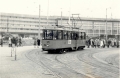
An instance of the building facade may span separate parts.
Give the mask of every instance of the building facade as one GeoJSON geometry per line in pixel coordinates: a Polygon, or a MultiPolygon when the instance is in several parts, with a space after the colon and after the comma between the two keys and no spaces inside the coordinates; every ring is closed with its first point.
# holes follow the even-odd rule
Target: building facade
{"type": "MultiPolygon", "coordinates": [[[[77,27],[86,31],[87,35],[92,37],[93,36],[98,36],[107,34],[108,35],[116,35],[120,34],[120,19],[107,19],[107,21],[104,17],[103,19],[101,18],[83,18],[81,17],[80,19],[76,18],[72,18],[71,16],[70,21],[69,23],[68,18],[69,17],[62,17],[62,20],[61,17],[55,16],[49,16],[48,20],[47,17],[48,16],[40,16],[40,18],[39,20],[39,16],[29,15],[16,14],[4,13],[0,13],[0,33],[6,33],[6,32],[8,33],[22,35],[25,37],[33,36],[38,35],[39,25],[40,24],[40,29],[44,28],[48,26],[57,26],[59,25],[73,27],[77,27]],[[40,20],[40,23],[39,22],[40,20]]],[[[39,31],[42,33],[42,30],[39,31]]]]}
{"type": "MultiPolygon", "coordinates": [[[[119,35],[120,33],[120,19],[107,19],[107,20],[103,18],[104,19],[96,18],[84,18],[78,19],[76,18],[75,22],[72,18],[70,19],[74,21],[70,21],[70,25],[73,27],[77,27],[86,31],[87,35],[93,37],[103,35],[107,35],[105,34],[110,35],[119,35]]],[[[64,18],[63,20],[59,19],[58,23],[61,24],[62,21],[62,26],[63,25],[66,25],[67,27],[68,22],[69,22],[67,18],[66,19],[64,18]]]]}

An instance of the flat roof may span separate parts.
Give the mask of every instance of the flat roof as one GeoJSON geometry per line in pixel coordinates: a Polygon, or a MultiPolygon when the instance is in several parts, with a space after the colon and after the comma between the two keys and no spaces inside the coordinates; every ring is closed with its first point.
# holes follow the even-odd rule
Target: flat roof
{"type": "MultiPolygon", "coordinates": [[[[83,21],[100,21],[105,22],[106,20],[106,18],[92,18],[80,17],[80,19],[77,17],[73,19],[76,19],[74,20],[83,21]]],[[[113,19],[107,18],[107,22],[120,22],[120,19],[115,19],[111,18],[113,19]]],[[[68,17],[63,17],[62,20],[68,20],[68,17]]],[[[61,20],[61,18],[57,18],[57,20],[61,20]]],[[[71,20],[73,20],[72,16],[70,19],[71,20]]]]}
{"type": "MultiPolygon", "coordinates": [[[[11,16],[24,17],[35,18],[39,18],[39,15],[34,15],[22,14],[8,13],[0,13],[0,15],[11,16]]],[[[80,19],[77,18],[79,17],[74,17],[75,20],[90,21],[101,21],[105,22],[106,21],[106,17],[104,18],[98,18],[84,17],[80,17],[80,19]]],[[[111,18],[107,18],[107,22],[120,22],[120,19],[111,18]]],[[[49,16],[49,21],[50,19],[61,20],[61,16],[49,16]]],[[[67,16],[63,16],[62,19],[63,20],[68,20],[68,17],[67,16]]],[[[47,16],[41,16],[41,18],[46,18],[47,20],[47,16]]],[[[71,19],[70,20],[74,19],[71,17],[70,17],[71,19]]]]}

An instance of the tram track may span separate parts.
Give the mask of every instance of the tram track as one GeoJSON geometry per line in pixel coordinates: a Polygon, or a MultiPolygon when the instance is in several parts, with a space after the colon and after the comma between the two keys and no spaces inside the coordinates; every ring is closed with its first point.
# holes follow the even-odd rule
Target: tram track
{"type": "MultiPolygon", "coordinates": [[[[53,67],[51,67],[53,63],[50,64],[48,64],[49,62],[52,62],[52,60],[45,57],[44,55],[43,56],[40,56],[38,55],[39,54],[39,51],[34,52],[35,55],[37,59],[39,57],[39,59],[42,59],[42,60],[39,60],[40,63],[42,64],[42,66],[44,66],[45,68],[49,69],[49,71],[52,71],[54,74],[57,75],[57,78],[74,78],[71,75],[69,75],[70,72],[72,74],[77,77],[76,78],[80,78],[81,77],[81,78],[93,78],[85,75],[86,75],[82,74],[69,67],[68,65],[61,62],[56,58],[61,55],[52,55],[53,58],[52,58],[53,60],[56,61],[56,65],[58,64],[59,67],[59,64],[63,64],[61,65],[60,70],[62,70],[62,71],[59,71],[59,68],[53,68],[53,67]],[[67,72],[67,73],[64,73],[64,72],[67,72]],[[58,70],[56,71],[56,69],[58,70]],[[45,59],[43,60],[43,59],[45,59]],[[48,62],[48,61],[50,61],[48,62]],[[47,63],[48,62],[48,63],[47,63]]],[[[31,57],[28,56],[31,54],[32,51],[27,54],[28,55],[27,57],[32,61],[34,62],[37,63],[38,65],[40,64],[38,64],[38,59],[37,62],[33,60],[35,60],[35,58],[32,59],[31,57]]],[[[33,55],[32,55],[33,56],[33,55]]],[[[55,63],[54,63],[55,64],[55,63]]]]}
{"type": "MultiPolygon", "coordinates": [[[[40,66],[49,72],[50,72],[50,73],[46,75],[51,75],[57,78],[63,78],[61,76],[55,73],[50,69],[48,69],[50,68],[46,66],[42,61],[38,60],[37,61],[29,56],[32,52],[34,53],[33,51],[35,50],[33,50],[31,51],[26,54],[25,53],[25,57],[39,66],[40,66]]],[[[36,53],[35,51],[35,55],[38,55],[38,50],[36,53]]]]}
{"type": "MultiPolygon", "coordinates": [[[[94,53],[98,53],[94,51],[95,52],[85,52],[87,53],[82,52],[82,56],[81,54],[77,55],[77,58],[81,61],[92,66],[93,66],[93,67],[98,69],[98,68],[102,70],[110,73],[114,75],[119,75],[119,73],[118,68],[114,67],[111,67],[111,65],[100,62],[96,60],[93,56],[94,53]],[[88,61],[89,58],[90,61],[88,61]],[[91,62],[91,60],[92,60],[92,61],[91,62]]],[[[102,73],[104,72],[99,72],[99,74],[102,73]]]]}
{"type": "Polygon", "coordinates": [[[116,61],[116,58],[120,56],[118,55],[112,55],[108,57],[104,60],[107,62],[107,63],[119,69],[119,62],[116,61]]]}
{"type": "Polygon", "coordinates": [[[76,71],[76,70],[69,66],[68,64],[62,62],[57,58],[58,56],[55,56],[55,59],[58,62],[64,65],[71,70],[70,71],[73,71],[74,73],[81,75],[80,77],[82,76],[82,78],[86,77],[85,78],[92,78],[91,77],[76,71]],[[83,77],[83,76],[85,76],[83,77]]]}
{"type": "MultiPolygon", "coordinates": [[[[63,78],[74,78],[75,77],[75,78],[91,78],[86,76],[86,75],[84,75],[76,71],[65,64],[59,61],[57,58],[58,56],[60,56],[60,55],[53,55],[52,57],[54,58],[51,59],[56,62],[54,64],[58,67],[53,68],[53,67],[49,67],[51,69],[59,73],[59,74],[61,74],[61,75],[63,78]],[[61,67],[59,68],[60,65],[61,67]],[[71,73],[71,74],[70,74],[71,73]]],[[[50,59],[43,57],[44,59],[46,59],[46,60],[50,60],[50,59]]],[[[45,62],[45,61],[44,62],[45,62]]],[[[52,61],[51,61],[52,62],[52,61]]],[[[46,64],[46,63],[45,64],[46,64]]],[[[53,64],[53,63],[52,63],[53,64]]],[[[53,66],[54,66],[54,65],[53,66]]]]}
{"type": "MultiPolygon", "coordinates": [[[[56,78],[100,78],[98,77],[107,78],[117,78],[117,75],[119,75],[118,70],[117,72],[118,68],[113,67],[112,65],[112,68],[110,64],[107,64],[100,62],[93,57],[94,53],[99,53],[95,51],[91,52],[89,51],[91,50],[85,50],[80,52],[76,51],[73,56],[73,53],[61,54],[48,54],[44,52],[45,53],[40,52],[40,50],[33,50],[25,54],[26,57],[33,62],[39,66],[40,66],[46,70],[48,73],[49,71],[48,75],[50,75],[56,78]],[[90,73],[87,69],[86,71],[86,68],[89,69],[93,70],[90,73]],[[72,60],[69,59],[73,59],[75,60],[74,64],[72,64],[72,60]],[[82,63],[82,62],[86,64],[86,65],[81,67],[81,65],[85,65],[80,63],[82,63]],[[77,65],[80,65],[76,67],[73,67],[77,65]],[[86,72],[82,70],[84,70],[85,68],[86,72]],[[65,59],[66,61],[63,60],[65,59]],[[107,74],[109,73],[110,75],[107,74]]],[[[116,59],[115,57],[111,58],[115,60],[111,60],[113,61],[117,60],[116,59]]]]}

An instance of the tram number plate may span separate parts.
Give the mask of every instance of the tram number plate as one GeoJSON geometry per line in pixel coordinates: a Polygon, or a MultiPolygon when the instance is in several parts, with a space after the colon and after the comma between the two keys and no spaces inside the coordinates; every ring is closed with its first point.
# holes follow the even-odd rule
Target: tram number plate
{"type": "Polygon", "coordinates": [[[71,44],[71,40],[68,40],[68,44],[71,44]]]}

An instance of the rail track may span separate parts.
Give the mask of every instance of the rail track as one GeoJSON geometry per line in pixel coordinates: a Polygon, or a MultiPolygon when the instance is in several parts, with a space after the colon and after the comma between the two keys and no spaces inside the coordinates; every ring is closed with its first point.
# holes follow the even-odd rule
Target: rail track
{"type": "MultiPolygon", "coordinates": [[[[64,54],[49,54],[46,52],[42,53],[42,52],[39,51],[41,50],[33,50],[25,54],[26,57],[33,62],[39,66],[43,67],[48,73],[49,71],[48,75],[50,75],[56,78],[81,78],[79,77],[84,78],[102,78],[100,77],[105,78],[117,78],[118,75],[119,77],[119,68],[111,65],[112,64],[107,64],[100,62],[93,57],[94,54],[100,52],[99,48],[97,51],[91,50],[83,50],[81,51],[71,52],[64,54]],[[86,69],[86,72],[84,72],[84,69],[86,69]],[[109,76],[108,74],[109,72],[109,76]],[[65,60],[67,61],[64,61],[65,60]],[[90,70],[92,71],[89,71],[90,70]]],[[[116,60],[117,60],[116,56],[112,57],[108,57],[105,59],[106,61],[115,62],[115,64],[117,64],[116,60]]]]}

